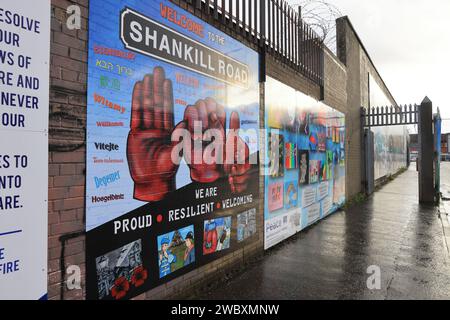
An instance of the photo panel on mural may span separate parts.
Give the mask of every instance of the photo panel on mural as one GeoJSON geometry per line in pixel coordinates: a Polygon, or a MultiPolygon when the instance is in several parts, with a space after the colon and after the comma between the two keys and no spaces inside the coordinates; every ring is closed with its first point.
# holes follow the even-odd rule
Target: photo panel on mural
{"type": "Polygon", "coordinates": [[[238,242],[242,242],[246,240],[256,234],[257,231],[256,226],[256,209],[252,209],[237,215],[237,240],[238,242]]]}
{"type": "Polygon", "coordinates": [[[317,130],[315,130],[315,129],[311,131],[309,137],[309,149],[315,152],[320,150],[318,150],[319,144],[319,138],[317,130]]]}
{"type": "Polygon", "coordinates": [[[285,189],[285,193],[284,208],[289,209],[297,207],[298,203],[298,184],[297,180],[293,181],[287,182],[286,181],[284,191],[285,189]]]}
{"type": "Polygon", "coordinates": [[[98,290],[99,299],[111,298],[119,300],[126,296],[132,287],[138,288],[144,284],[148,277],[148,273],[143,266],[142,257],[142,247],[141,240],[137,240],[122,247],[110,252],[96,258],[96,263],[98,290]]]}
{"type": "Polygon", "coordinates": [[[314,184],[319,182],[320,178],[321,170],[321,161],[319,160],[310,160],[309,169],[309,180],[310,184],[314,184]]]}
{"type": "Polygon", "coordinates": [[[270,158],[269,167],[269,175],[274,178],[280,177],[284,176],[285,163],[284,162],[285,155],[284,146],[284,137],[283,135],[271,132],[269,135],[269,160],[270,158]]]}
{"type": "Polygon", "coordinates": [[[310,127],[309,129],[310,123],[310,117],[311,115],[309,111],[303,111],[299,109],[297,112],[297,120],[299,131],[297,132],[301,135],[309,136],[310,132],[310,127]]]}
{"type": "Polygon", "coordinates": [[[285,156],[285,166],[286,170],[291,170],[296,169],[298,168],[297,155],[298,157],[297,150],[297,144],[289,142],[287,142],[286,141],[284,150],[285,156]]]}
{"type": "Polygon", "coordinates": [[[298,154],[299,164],[299,185],[308,185],[309,183],[309,151],[307,150],[299,150],[299,156],[298,154]]]}
{"type": "Polygon", "coordinates": [[[204,255],[208,255],[225,250],[230,248],[232,217],[225,217],[223,218],[219,218],[208,220],[204,222],[203,252],[204,255]]]}
{"type": "Polygon", "coordinates": [[[329,214],[338,210],[345,203],[345,151],[342,137],[345,131],[345,118],[343,114],[269,77],[265,85],[266,103],[266,129],[272,130],[267,139],[267,162],[271,164],[265,179],[265,247],[269,248],[298,232],[329,214]],[[284,140],[283,148],[284,166],[283,175],[274,168],[274,164],[279,162],[274,151],[276,147],[275,141],[280,140],[279,136],[283,136],[284,140]],[[283,129],[274,131],[272,126],[276,124],[279,118],[284,125],[283,129]],[[296,114],[294,123],[285,119],[291,119],[292,114],[296,114]],[[274,115],[276,120],[270,119],[274,115]]]}
{"type": "Polygon", "coordinates": [[[268,185],[268,207],[270,212],[272,212],[283,208],[284,204],[284,186],[282,182],[275,182],[277,183],[272,183],[268,185]]]}
{"type": "Polygon", "coordinates": [[[157,237],[158,247],[158,256],[159,276],[162,278],[174,272],[195,262],[195,251],[194,226],[189,226],[157,237]]]}
{"type": "Polygon", "coordinates": [[[298,133],[299,127],[299,123],[297,119],[297,114],[296,109],[288,108],[287,108],[286,112],[282,113],[283,125],[284,130],[285,130],[291,133],[298,133]]]}
{"type": "Polygon", "coordinates": [[[320,126],[317,131],[318,139],[318,145],[317,150],[320,152],[326,152],[327,148],[326,141],[327,143],[327,132],[326,127],[320,126]]]}

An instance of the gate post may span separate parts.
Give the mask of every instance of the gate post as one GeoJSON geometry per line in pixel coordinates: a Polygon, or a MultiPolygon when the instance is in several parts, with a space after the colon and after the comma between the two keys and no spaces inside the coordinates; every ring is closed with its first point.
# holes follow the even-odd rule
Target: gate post
{"type": "Polygon", "coordinates": [[[434,177],[436,201],[439,202],[441,197],[440,188],[440,176],[441,154],[441,128],[442,120],[440,114],[439,107],[436,113],[433,117],[435,150],[434,169],[435,176],[434,177]]]}
{"type": "MultiPolygon", "coordinates": [[[[370,128],[371,120],[366,120],[367,114],[365,108],[361,106],[360,126],[361,124],[361,182],[362,192],[367,195],[373,194],[375,185],[374,180],[374,135],[370,128]]],[[[370,114],[370,108],[369,110],[369,116],[370,114]]]]}
{"type": "Polygon", "coordinates": [[[365,147],[365,166],[366,172],[365,171],[366,184],[365,189],[367,195],[373,194],[375,190],[375,185],[374,162],[374,133],[369,129],[365,129],[364,141],[365,147]]]}
{"type": "Polygon", "coordinates": [[[432,103],[427,96],[425,97],[418,110],[419,116],[418,126],[419,148],[419,155],[418,159],[419,169],[419,203],[435,203],[434,176],[434,144],[432,103]]]}
{"type": "MultiPolygon", "coordinates": [[[[360,152],[361,156],[360,160],[361,180],[361,193],[368,195],[367,190],[367,157],[366,152],[367,150],[365,134],[366,129],[366,125],[371,123],[366,118],[367,115],[365,107],[361,107],[360,112],[360,152]]],[[[369,111],[370,113],[370,108],[369,111]]]]}

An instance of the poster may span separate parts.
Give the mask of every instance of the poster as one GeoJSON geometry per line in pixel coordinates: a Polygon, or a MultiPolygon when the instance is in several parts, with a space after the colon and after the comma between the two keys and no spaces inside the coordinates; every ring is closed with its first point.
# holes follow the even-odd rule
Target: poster
{"type": "Polygon", "coordinates": [[[273,79],[268,78],[265,87],[266,101],[265,112],[266,118],[267,144],[266,156],[264,160],[265,180],[264,216],[265,224],[265,248],[267,249],[275,245],[339,209],[345,201],[345,119],[343,114],[273,79]]]}
{"type": "Polygon", "coordinates": [[[48,139],[50,32],[50,0],[38,0],[31,6],[24,5],[23,1],[1,1],[0,8],[0,184],[0,300],[12,299],[29,300],[46,299],[47,289],[48,186],[48,139]]]}
{"type": "Polygon", "coordinates": [[[258,239],[255,212],[259,204],[259,167],[258,163],[259,109],[258,54],[200,20],[168,1],[136,1],[90,0],[88,85],[86,217],[87,243],[87,298],[111,300],[129,299],[222,257],[258,239]],[[122,262],[116,255],[133,245],[132,263],[126,262],[127,272],[122,274],[122,262]],[[98,273],[98,257],[108,257],[109,263],[104,262],[105,272],[98,273]]]}
{"type": "Polygon", "coordinates": [[[256,234],[257,230],[256,229],[256,209],[252,209],[238,215],[237,219],[238,223],[237,228],[238,236],[238,242],[242,242],[256,234]]]}

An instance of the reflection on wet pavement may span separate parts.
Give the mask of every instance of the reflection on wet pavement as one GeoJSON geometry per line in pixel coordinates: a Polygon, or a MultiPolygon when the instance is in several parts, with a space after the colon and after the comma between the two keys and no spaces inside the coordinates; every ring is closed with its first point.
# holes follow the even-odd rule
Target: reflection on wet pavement
{"type": "MultiPolygon", "coordinates": [[[[417,175],[414,164],[408,171],[384,187],[365,203],[335,214],[271,251],[259,262],[226,283],[194,298],[203,299],[388,299],[450,299],[450,261],[443,235],[443,227],[438,215],[438,208],[418,205],[418,194],[417,175]],[[371,290],[367,289],[367,268],[373,265],[381,268],[381,290],[371,290]]],[[[443,163],[442,174],[442,183],[450,186],[450,163],[443,163]]]]}

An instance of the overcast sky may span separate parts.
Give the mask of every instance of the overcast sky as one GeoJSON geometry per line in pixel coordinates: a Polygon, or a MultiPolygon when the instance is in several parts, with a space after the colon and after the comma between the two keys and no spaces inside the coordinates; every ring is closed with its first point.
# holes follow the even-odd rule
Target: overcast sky
{"type": "MultiPolygon", "coordinates": [[[[325,0],[337,6],[344,15],[348,15],[365,46],[390,90],[399,104],[420,103],[426,95],[433,101],[434,107],[440,107],[442,117],[450,120],[450,102],[448,98],[450,90],[450,0],[325,0]]],[[[444,121],[444,132],[450,132],[450,121],[444,121]]],[[[292,0],[291,3],[299,2],[292,0]]]]}

